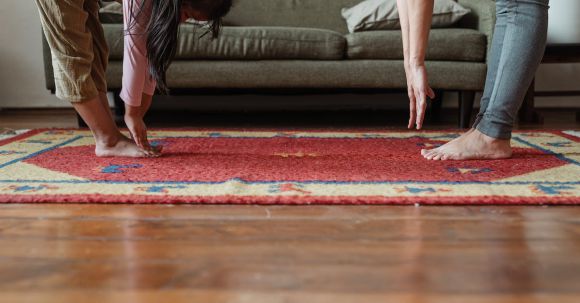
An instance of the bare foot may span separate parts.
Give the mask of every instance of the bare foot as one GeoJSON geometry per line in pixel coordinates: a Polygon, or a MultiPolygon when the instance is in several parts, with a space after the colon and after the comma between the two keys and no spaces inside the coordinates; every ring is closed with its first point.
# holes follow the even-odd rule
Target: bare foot
{"type": "Polygon", "coordinates": [[[115,143],[101,143],[97,142],[95,150],[95,154],[99,157],[130,157],[134,158],[155,157],[160,155],[157,153],[151,152],[144,150],[136,145],[133,141],[120,134],[115,143]]]}
{"type": "Polygon", "coordinates": [[[427,160],[459,160],[482,159],[499,159],[510,158],[512,155],[510,140],[502,140],[493,138],[486,135],[475,129],[472,129],[460,137],[453,140],[437,148],[430,150],[422,150],[421,153],[427,160]]]}
{"type": "Polygon", "coordinates": [[[441,150],[440,149],[446,145],[451,144],[459,144],[460,141],[462,141],[468,136],[476,129],[472,128],[471,129],[464,133],[460,136],[450,141],[444,145],[431,149],[422,149],[421,151],[421,155],[426,158],[428,158],[432,157],[437,153],[441,150]]]}

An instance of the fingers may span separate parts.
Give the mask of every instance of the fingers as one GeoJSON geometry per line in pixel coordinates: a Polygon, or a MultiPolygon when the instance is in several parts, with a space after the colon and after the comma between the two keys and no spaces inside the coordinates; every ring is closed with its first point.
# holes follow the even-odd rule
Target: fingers
{"type": "Polygon", "coordinates": [[[137,144],[147,152],[149,156],[153,156],[154,157],[159,156],[161,152],[161,148],[152,146],[149,141],[148,138],[146,128],[141,131],[140,137],[137,144]]]}
{"type": "Polygon", "coordinates": [[[147,149],[146,146],[146,136],[144,140],[143,130],[140,129],[130,128],[130,132],[133,139],[136,145],[137,145],[143,149],[147,149]]]}
{"type": "Polygon", "coordinates": [[[428,87],[428,91],[427,96],[432,99],[433,99],[437,96],[436,95],[435,93],[431,87],[428,87]]]}
{"type": "Polygon", "coordinates": [[[408,129],[412,129],[415,122],[416,116],[416,102],[414,93],[412,89],[410,88],[408,92],[409,102],[410,100],[409,106],[410,112],[409,116],[408,129]]]}
{"type": "Polygon", "coordinates": [[[145,128],[141,128],[137,129],[131,128],[130,131],[132,138],[137,146],[139,146],[145,153],[148,157],[155,157],[160,156],[161,152],[161,148],[151,146],[151,145],[148,140],[147,135],[147,131],[145,128]]]}
{"type": "Polygon", "coordinates": [[[416,129],[419,130],[422,128],[425,113],[426,107],[426,97],[423,91],[419,91],[416,97],[417,101],[416,112],[416,129]]]}

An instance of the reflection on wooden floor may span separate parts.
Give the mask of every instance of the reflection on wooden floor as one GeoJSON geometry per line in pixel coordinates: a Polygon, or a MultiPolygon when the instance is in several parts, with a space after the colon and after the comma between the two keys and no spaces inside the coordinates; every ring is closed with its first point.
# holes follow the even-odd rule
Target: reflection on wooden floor
{"type": "Polygon", "coordinates": [[[497,207],[463,206],[459,207],[345,206],[180,206],[158,205],[1,205],[0,213],[0,302],[167,302],[386,302],[392,300],[430,302],[579,302],[580,292],[580,207],[497,207]]]}

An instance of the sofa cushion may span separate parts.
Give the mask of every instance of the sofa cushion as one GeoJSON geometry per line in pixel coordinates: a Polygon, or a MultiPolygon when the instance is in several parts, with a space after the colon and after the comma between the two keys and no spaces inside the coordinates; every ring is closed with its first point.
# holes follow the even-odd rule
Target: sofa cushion
{"type": "MultiPolygon", "coordinates": [[[[486,60],[487,37],[483,34],[473,29],[450,28],[448,29],[435,29],[431,30],[426,58],[427,60],[438,61],[459,61],[482,62],[486,60]]],[[[392,31],[373,31],[353,33],[346,36],[347,42],[347,57],[350,59],[403,59],[403,49],[401,31],[394,30],[392,31]]]]}
{"type": "MultiPolygon", "coordinates": [[[[346,41],[342,34],[327,30],[303,28],[267,27],[224,27],[218,39],[211,39],[208,34],[202,38],[198,38],[205,31],[188,24],[181,25],[176,57],[177,60],[205,59],[220,60],[256,60],[279,59],[334,60],[343,59],[345,55],[346,41]]],[[[122,39],[123,31],[121,25],[104,25],[107,39],[111,50],[110,55],[111,59],[121,59],[123,52],[123,43],[122,39]]]]}
{"type": "MultiPolygon", "coordinates": [[[[171,88],[243,88],[247,89],[266,88],[317,88],[365,88],[398,89],[406,87],[405,73],[402,60],[323,60],[274,60],[252,61],[225,61],[205,60],[193,61],[177,61],[168,69],[167,80],[171,88]]],[[[430,75],[429,79],[432,89],[465,90],[482,90],[484,85],[487,65],[482,62],[455,62],[427,61],[426,65],[430,75]]],[[[122,63],[117,61],[111,63],[107,71],[107,79],[109,88],[114,89],[120,88],[122,75],[122,63]]]]}
{"type": "Polygon", "coordinates": [[[346,25],[341,15],[341,9],[345,7],[350,7],[358,4],[362,0],[235,0],[232,8],[229,14],[224,17],[224,24],[235,26],[268,26],[297,27],[316,28],[332,30],[344,34],[348,32],[346,25]]]}
{"type": "Polygon", "coordinates": [[[112,23],[123,23],[123,9],[121,4],[117,2],[103,1],[99,1],[101,6],[99,14],[100,21],[107,24],[112,23]]]}
{"type": "MultiPolygon", "coordinates": [[[[397,0],[366,0],[356,5],[342,10],[342,15],[346,22],[350,33],[355,32],[373,30],[387,30],[400,29],[400,22],[397,4],[397,0]]],[[[458,21],[464,16],[468,14],[470,10],[464,8],[453,0],[435,0],[434,3],[432,18],[432,28],[444,28],[449,27],[458,21]]]]}
{"type": "MultiPolygon", "coordinates": [[[[347,30],[345,23],[341,16],[341,9],[345,7],[350,7],[360,2],[362,0],[235,0],[232,8],[228,14],[224,17],[223,24],[229,26],[250,26],[299,27],[327,29],[335,31],[345,34],[347,30]]],[[[120,10],[118,5],[113,5],[101,13],[101,20],[107,23],[122,23],[122,10],[120,10]]]]}

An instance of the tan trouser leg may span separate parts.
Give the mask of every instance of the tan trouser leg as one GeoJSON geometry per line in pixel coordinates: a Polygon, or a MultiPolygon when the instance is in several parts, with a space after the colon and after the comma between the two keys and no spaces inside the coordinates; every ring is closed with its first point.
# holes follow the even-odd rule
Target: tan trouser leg
{"type": "MultiPolygon", "coordinates": [[[[85,7],[85,3],[93,10],[91,2],[97,5],[97,0],[36,0],[40,15],[42,27],[51,50],[57,97],[70,102],[78,102],[92,99],[98,96],[98,90],[102,88],[102,80],[96,79],[101,83],[97,85],[92,75],[99,73],[98,69],[93,73],[95,57],[93,35],[94,25],[88,26],[90,14],[85,7]]],[[[104,76],[104,67],[102,73],[104,76]]]]}

